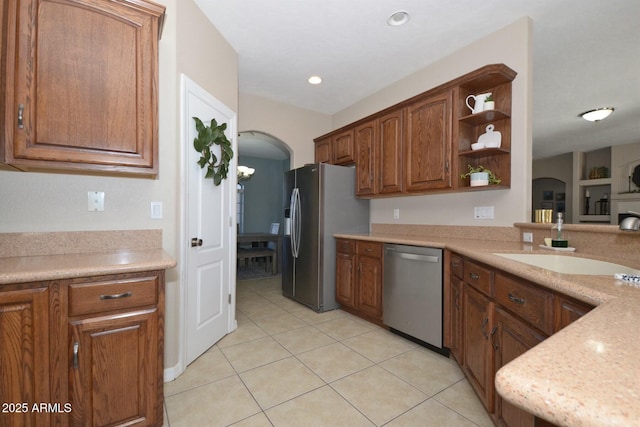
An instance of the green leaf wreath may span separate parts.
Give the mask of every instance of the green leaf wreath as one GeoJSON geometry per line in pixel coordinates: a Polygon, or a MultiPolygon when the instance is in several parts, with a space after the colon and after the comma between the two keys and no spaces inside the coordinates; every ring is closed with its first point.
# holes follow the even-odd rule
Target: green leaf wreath
{"type": "Polygon", "coordinates": [[[215,186],[220,185],[223,179],[227,178],[229,168],[229,164],[234,155],[231,143],[224,133],[227,127],[227,123],[218,124],[215,118],[211,120],[210,126],[206,126],[199,118],[193,117],[198,135],[194,140],[194,147],[201,155],[198,164],[201,168],[207,168],[205,178],[213,178],[215,186]],[[213,144],[220,146],[220,158],[218,164],[218,158],[212,151],[213,144]]]}

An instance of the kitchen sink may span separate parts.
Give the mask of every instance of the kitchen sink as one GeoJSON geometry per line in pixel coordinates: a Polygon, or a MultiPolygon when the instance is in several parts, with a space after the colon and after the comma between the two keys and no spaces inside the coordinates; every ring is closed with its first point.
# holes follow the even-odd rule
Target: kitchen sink
{"type": "Polygon", "coordinates": [[[632,275],[640,275],[640,270],[635,269],[619,264],[579,257],[554,254],[507,253],[493,253],[496,255],[527,264],[560,273],[569,274],[596,275],[613,275],[617,273],[632,275]]]}

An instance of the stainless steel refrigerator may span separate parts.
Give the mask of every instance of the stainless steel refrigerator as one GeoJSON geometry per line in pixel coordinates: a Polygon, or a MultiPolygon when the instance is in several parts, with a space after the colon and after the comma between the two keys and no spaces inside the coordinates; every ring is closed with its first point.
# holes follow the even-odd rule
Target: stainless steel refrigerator
{"type": "Polygon", "coordinates": [[[335,299],[335,233],[363,233],[369,231],[369,200],[355,198],[355,169],[351,167],[338,166],[321,163],[309,165],[286,172],[284,182],[286,200],[290,203],[285,207],[283,253],[282,288],[283,295],[293,299],[319,312],[335,309],[339,306],[335,299]]]}

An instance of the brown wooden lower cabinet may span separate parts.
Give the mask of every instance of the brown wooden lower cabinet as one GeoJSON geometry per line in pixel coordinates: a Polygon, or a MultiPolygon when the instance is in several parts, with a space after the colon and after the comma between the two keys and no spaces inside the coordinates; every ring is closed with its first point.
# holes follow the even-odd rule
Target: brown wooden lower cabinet
{"type": "Polygon", "coordinates": [[[494,388],[493,381],[493,353],[489,341],[489,334],[493,326],[493,303],[485,296],[466,283],[464,287],[463,332],[464,363],[463,369],[470,383],[485,407],[490,413],[493,409],[494,388]]]}
{"type": "Polygon", "coordinates": [[[383,274],[382,243],[347,239],[336,239],[336,299],[344,310],[350,312],[374,323],[381,324],[382,320],[382,282],[383,274]]]}
{"type": "Polygon", "coordinates": [[[463,288],[464,284],[458,277],[451,277],[451,299],[450,303],[451,323],[451,339],[450,348],[451,354],[460,365],[464,364],[463,353],[464,355],[462,338],[463,337],[462,330],[463,325],[462,321],[463,317],[463,288]]]}
{"type": "MultiPolygon", "coordinates": [[[[491,344],[494,350],[494,375],[503,366],[544,340],[546,336],[537,331],[499,307],[496,307],[494,320],[495,328],[491,334],[491,344]]],[[[499,394],[495,391],[495,421],[502,426],[535,427],[535,416],[515,406],[503,399],[499,394]]]]}
{"type": "Polygon", "coordinates": [[[504,400],[495,389],[494,380],[496,372],[503,366],[588,312],[593,306],[515,276],[476,262],[457,254],[448,253],[449,271],[447,287],[450,299],[444,316],[450,336],[448,340],[452,354],[461,366],[470,384],[497,425],[510,427],[549,426],[553,425],[504,400]],[[459,298],[462,302],[462,307],[455,301],[459,298]]]}
{"type": "Polygon", "coordinates": [[[0,416],[0,426],[50,426],[50,417],[48,413],[41,414],[32,410],[33,403],[51,401],[49,374],[49,321],[48,317],[49,297],[48,287],[35,285],[30,288],[9,290],[0,292],[0,402],[2,406],[0,416]]]}
{"type": "Polygon", "coordinates": [[[148,426],[162,425],[163,409],[163,366],[164,270],[0,286],[0,401],[27,404],[27,410],[0,417],[0,426],[103,426],[107,425],[148,426]],[[47,411],[35,412],[32,405],[49,405],[47,411]]]}

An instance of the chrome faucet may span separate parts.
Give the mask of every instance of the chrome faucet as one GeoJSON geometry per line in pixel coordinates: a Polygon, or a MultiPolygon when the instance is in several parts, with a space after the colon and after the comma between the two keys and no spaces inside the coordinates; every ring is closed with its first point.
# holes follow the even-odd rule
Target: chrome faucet
{"type": "Polygon", "coordinates": [[[633,215],[625,218],[621,221],[619,226],[620,230],[625,231],[638,231],[640,228],[640,213],[632,211],[628,211],[627,213],[633,215]]]}

